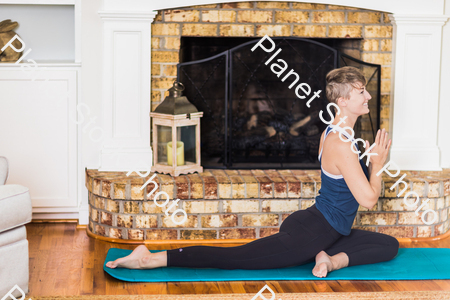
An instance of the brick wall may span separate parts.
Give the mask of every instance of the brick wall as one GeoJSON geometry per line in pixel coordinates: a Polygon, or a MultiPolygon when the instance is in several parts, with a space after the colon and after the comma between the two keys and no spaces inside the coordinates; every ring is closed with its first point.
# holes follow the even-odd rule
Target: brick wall
{"type": "MultiPolygon", "coordinates": [[[[142,186],[154,173],[145,178],[141,178],[135,173],[126,178],[126,172],[100,172],[96,170],[86,170],[86,186],[89,192],[89,230],[97,235],[119,239],[142,240],[251,239],[267,236],[277,232],[283,220],[291,213],[313,205],[321,185],[320,170],[205,170],[205,172],[174,177],[168,175],[158,174],[154,180],[158,183],[158,190],[167,192],[171,199],[181,199],[177,207],[172,207],[170,214],[178,208],[186,211],[188,218],[182,225],[176,225],[164,212],[165,208],[157,207],[152,199],[147,199],[147,195],[155,187],[151,184],[141,191],[142,186]]],[[[414,207],[407,207],[401,198],[396,198],[400,188],[390,189],[396,181],[384,175],[379,201],[371,210],[360,207],[352,227],[361,229],[385,233],[397,237],[430,237],[443,234],[449,230],[450,218],[450,168],[440,172],[403,172],[408,175],[403,179],[409,184],[408,191],[417,191],[421,201],[414,207]],[[428,209],[434,209],[440,217],[434,224],[426,225],[421,218],[422,213],[428,209]],[[431,201],[420,210],[418,217],[414,212],[428,197],[431,201]]]]}
{"type": "MultiPolygon", "coordinates": [[[[272,37],[277,36],[290,36],[310,38],[362,38],[361,47],[361,60],[382,65],[381,81],[381,127],[389,131],[390,113],[390,87],[392,51],[392,25],[386,13],[356,8],[321,4],[313,4],[294,2],[252,2],[227,3],[160,10],[152,26],[152,66],[151,70],[152,76],[151,82],[152,90],[151,98],[153,111],[156,107],[165,97],[165,93],[176,77],[176,65],[179,61],[180,38],[184,36],[233,37],[261,37],[267,34],[272,37]]],[[[362,139],[368,139],[366,135],[370,129],[370,123],[366,114],[362,121],[362,139]]]]}

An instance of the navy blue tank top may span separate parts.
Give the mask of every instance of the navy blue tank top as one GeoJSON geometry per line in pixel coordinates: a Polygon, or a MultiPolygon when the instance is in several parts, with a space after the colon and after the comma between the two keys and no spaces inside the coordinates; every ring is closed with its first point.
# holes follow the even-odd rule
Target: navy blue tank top
{"type": "MultiPolygon", "coordinates": [[[[350,234],[352,225],[358,209],[359,205],[349,189],[342,175],[334,175],[327,172],[321,166],[321,188],[319,191],[320,195],[316,196],[316,206],[333,228],[341,234],[346,236],[350,234]]],[[[334,127],[338,132],[334,133],[339,135],[339,132],[350,140],[351,136],[341,127],[333,125],[329,125],[326,130],[322,144],[322,148],[319,155],[320,164],[325,139],[334,127]]],[[[362,159],[360,159],[361,166],[368,180],[369,180],[369,176],[367,168],[362,159]]],[[[351,143],[347,142],[350,148],[351,143]]],[[[358,155],[362,156],[363,151],[358,155]]],[[[355,144],[359,151],[357,144],[355,144]]]]}

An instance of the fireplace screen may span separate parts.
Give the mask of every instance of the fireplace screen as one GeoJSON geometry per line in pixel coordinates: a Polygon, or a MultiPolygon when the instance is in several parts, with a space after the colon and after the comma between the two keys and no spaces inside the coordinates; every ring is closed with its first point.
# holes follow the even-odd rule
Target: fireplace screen
{"type": "MultiPolygon", "coordinates": [[[[321,133],[328,126],[319,119],[319,111],[325,111],[324,118],[328,119],[325,107],[328,103],[325,94],[325,77],[328,72],[340,66],[351,65],[361,68],[369,81],[367,88],[372,96],[370,111],[372,116],[365,116],[370,128],[361,128],[361,116],[355,127],[355,137],[361,137],[362,129],[369,133],[369,141],[373,142],[373,136],[379,125],[380,79],[380,66],[362,62],[317,41],[299,38],[272,38],[276,45],[275,50],[268,53],[259,47],[251,51],[259,39],[252,40],[208,58],[178,64],[178,78],[186,87],[184,94],[199,110],[205,112],[201,121],[201,161],[204,168],[259,168],[263,169],[278,168],[304,169],[321,168],[317,158],[321,133]],[[311,88],[311,94],[303,100],[296,96],[295,89],[301,83],[307,83],[311,88]],[[308,108],[306,104],[315,91],[321,91],[320,96],[314,99],[308,108]],[[281,59],[289,66],[280,74],[281,59]],[[269,59],[278,49],[282,50],[276,57],[266,64],[269,59]],[[291,70],[299,75],[299,80],[293,75],[285,77],[291,70]],[[279,77],[273,72],[279,72],[279,77]]],[[[270,43],[266,40],[265,47],[270,48],[270,43]]]]}

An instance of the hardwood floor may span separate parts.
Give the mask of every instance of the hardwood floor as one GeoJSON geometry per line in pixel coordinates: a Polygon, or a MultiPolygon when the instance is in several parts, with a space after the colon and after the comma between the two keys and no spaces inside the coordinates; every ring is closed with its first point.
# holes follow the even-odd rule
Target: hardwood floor
{"type": "MultiPolygon", "coordinates": [[[[248,293],[254,295],[267,283],[275,293],[313,292],[359,292],[382,291],[413,291],[450,290],[450,280],[398,281],[245,281],[221,282],[180,282],[158,283],[134,283],[124,282],[113,278],[103,271],[103,264],[108,249],[113,247],[133,250],[135,246],[129,246],[121,244],[113,244],[89,238],[84,229],[77,229],[74,223],[31,223],[26,226],[28,235],[30,263],[30,272],[29,293],[26,298],[37,296],[54,296],[87,295],[91,294],[100,295],[178,294],[248,293]]],[[[450,238],[438,242],[401,243],[400,247],[423,247],[450,248],[450,238]]],[[[173,243],[172,248],[183,247],[173,243]]],[[[150,249],[163,249],[156,247],[150,249]]]]}

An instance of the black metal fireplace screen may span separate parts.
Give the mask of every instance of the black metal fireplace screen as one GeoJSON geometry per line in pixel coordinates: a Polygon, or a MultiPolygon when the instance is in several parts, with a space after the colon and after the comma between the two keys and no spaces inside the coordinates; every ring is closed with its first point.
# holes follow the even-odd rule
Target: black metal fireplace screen
{"type": "Polygon", "coordinates": [[[255,39],[208,58],[177,64],[178,78],[186,87],[184,94],[199,110],[204,112],[201,122],[201,161],[204,168],[250,169],[254,168],[269,169],[275,168],[308,169],[321,168],[317,158],[321,133],[328,126],[319,119],[319,111],[324,110],[324,116],[328,116],[325,108],[328,103],[325,94],[325,77],[329,71],[341,66],[350,65],[360,68],[368,81],[366,88],[373,98],[369,103],[370,114],[360,117],[355,126],[355,137],[361,137],[362,133],[372,144],[376,132],[380,124],[380,98],[381,66],[360,61],[326,45],[312,40],[293,37],[289,38],[271,38],[276,44],[276,49],[283,49],[268,65],[264,64],[276,51],[268,53],[259,48],[254,51],[250,50],[260,39],[255,39]],[[308,83],[312,91],[322,91],[320,97],[311,102],[310,107],[306,107],[306,100],[299,99],[295,93],[295,86],[302,82],[308,83]],[[301,77],[298,82],[292,89],[288,88],[295,81],[295,76],[288,77],[284,82],[280,80],[292,69],[301,77]],[[272,65],[282,59],[287,63],[288,68],[279,78],[275,73],[282,64],[272,65]],[[370,124],[370,128],[360,128],[364,116],[366,124],[370,124]]]}

